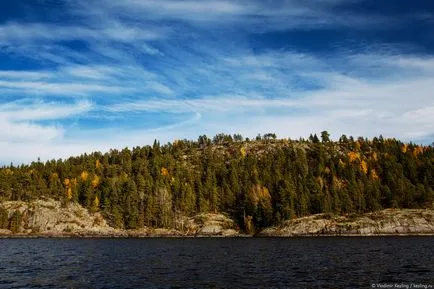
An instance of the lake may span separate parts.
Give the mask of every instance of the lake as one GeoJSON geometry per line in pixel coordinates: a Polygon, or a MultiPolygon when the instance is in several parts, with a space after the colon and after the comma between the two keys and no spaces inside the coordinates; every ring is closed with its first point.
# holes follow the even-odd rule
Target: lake
{"type": "Polygon", "coordinates": [[[434,288],[434,237],[424,237],[333,237],[289,238],[174,238],[116,239],[0,239],[0,288],[369,288],[393,285],[406,286],[412,284],[426,286],[421,288],[434,288]]]}

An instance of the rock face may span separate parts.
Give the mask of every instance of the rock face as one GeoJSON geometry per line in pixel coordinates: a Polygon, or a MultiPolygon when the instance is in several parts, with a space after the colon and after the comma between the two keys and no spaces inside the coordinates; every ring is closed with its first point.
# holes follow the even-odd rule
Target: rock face
{"type": "Polygon", "coordinates": [[[237,227],[233,220],[230,219],[222,214],[208,213],[203,213],[195,216],[191,218],[188,218],[184,226],[184,229],[188,235],[203,236],[236,236],[240,234],[237,227]]]}
{"type": "MultiPolygon", "coordinates": [[[[0,205],[8,212],[9,218],[16,212],[19,212],[21,216],[20,221],[17,225],[14,233],[23,234],[46,235],[98,235],[111,234],[117,231],[107,225],[105,220],[100,213],[91,214],[85,209],[79,205],[74,203],[70,203],[62,206],[60,202],[52,200],[39,200],[31,202],[12,201],[4,202],[0,205]]],[[[3,229],[0,233],[2,235],[11,234],[11,231],[3,229]]]]}
{"type": "Polygon", "coordinates": [[[65,236],[135,237],[162,236],[166,237],[187,236],[235,236],[239,235],[239,230],[233,221],[222,214],[205,213],[197,215],[193,217],[180,217],[176,223],[176,229],[172,228],[143,228],[135,230],[121,230],[110,227],[100,213],[91,213],[80,205],[75,203],[70,203],[63,205],[60,202],[52,200],[39,200],[30,202],[10,201],[0,203],[0,209],[7,212],[6,218],[9,229],[0,227],[0,236],[56,236],[60,237],[65,236]],[[19,219],[12,230],[11,225],[15,212],[19,212],[19,219]]]}
{"type": "MultiPolygon", "coordinates": [[[[53,200],[38,200],[30,202],[11,201],[0,203],[0,236],[51,236],[60,237],[65,236],[110,237],[151,237],[155,236],[174,237],[228,237],[241,236],[238,228],[234,221],[222,214],[212,213],[204,213],[191,217],[178,217],[174,228],[144,228],[136,230],[121,230],[110,227],[100,213],[92,213],[75,203],[63,204],[53,200]]],[[[277,236],[281,237],[300,236],[335,235],[365,235],[434,234],[434,209],[414,210],[402,210],[389,209],[357,216],[353,215],[345,216],[335,216],[327,214],[321,214],[285,221],[281,225],[267,228],[260,232],[257,236],[277,236]]]]}
{"type": "Polygon", "coordinates": [[[400,210],[394,209],[388,209],[359,216],[334,216],[326,214],[321,214],[284,221],[281,225],[267,228],[260,232],[258,236],[277,236],[281,237],[300,236],[323,235],[361,235],[365,236],[374,235],[391,235],[430,234],[434,234],[434,210],[428,209],[404,209],[400,210]]]}

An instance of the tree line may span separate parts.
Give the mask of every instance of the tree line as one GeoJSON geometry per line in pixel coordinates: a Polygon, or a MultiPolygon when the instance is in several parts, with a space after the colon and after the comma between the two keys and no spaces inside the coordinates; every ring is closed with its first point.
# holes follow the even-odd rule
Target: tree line
{"type": "Polygon", "coordinates": [[[62,160],[37,161],[30,164],[15,166],[11,164],[0,169],[0,201],[11,200],[28,201],[43,198],[54,198],[64,203],[77,202],[92,212],[100,211],[112,225],[118,228],[134,229],[144,227],[175,227],[180,216],[189,216],[202,212],[223,212],[235,219],[242,230],[250,231],[281,222],[286,219],[320,213],[348,214],[369,212],[385,208],[417,208],[432,207],[434,199],[434,146],[423,146],[380,137],[371,139],[342,136],[338,141],[331,141],[328,132],[324,131],[319,137],[315,134],[306,139],[293,140],[277,138],[275,134],[269,133],[251,140],[240,135],[219,134],[211,139],[204,135],[200,136],[197,141],[179,140],[162,145],[156,140],[152,146],[135,147],[131,149],[114,150],[104,153],[96,152],[62,160]]]}

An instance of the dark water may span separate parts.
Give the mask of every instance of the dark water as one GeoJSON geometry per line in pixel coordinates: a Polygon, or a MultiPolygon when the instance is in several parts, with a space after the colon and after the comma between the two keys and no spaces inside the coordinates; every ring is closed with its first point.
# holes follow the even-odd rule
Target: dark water
{"type": "Polygon", "coordinates": [[[0,288],[371,288],[371,284],[384,283],[392,284],[397,283],[434,285],[434,237],[412,237],[326,238],[261,239],[248,238],[208,239],[172,239],[168,238],[146,239],[0,239],[0,288]]]}

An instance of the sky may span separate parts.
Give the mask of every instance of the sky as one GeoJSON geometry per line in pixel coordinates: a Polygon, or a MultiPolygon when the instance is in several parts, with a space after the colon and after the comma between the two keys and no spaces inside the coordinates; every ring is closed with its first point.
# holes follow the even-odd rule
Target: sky
{"type": "Polygon", "coordinates": [[[0,1],[0,164],[21,163],[62,158],[98,151],[151,144],[157,139],[164,143],[180,139],[195,139],[204,133],[210,137],[218,133],[240,133],[247,138],[274,131],[279,137],[296,139],[326,130],[337,140],[342,134],[367,137],[382,136],[430,145],[434,140],[434,1],[374,0],[235,0],[231,1],[173,0],[25,0],[20,1],[0,1]]]}

